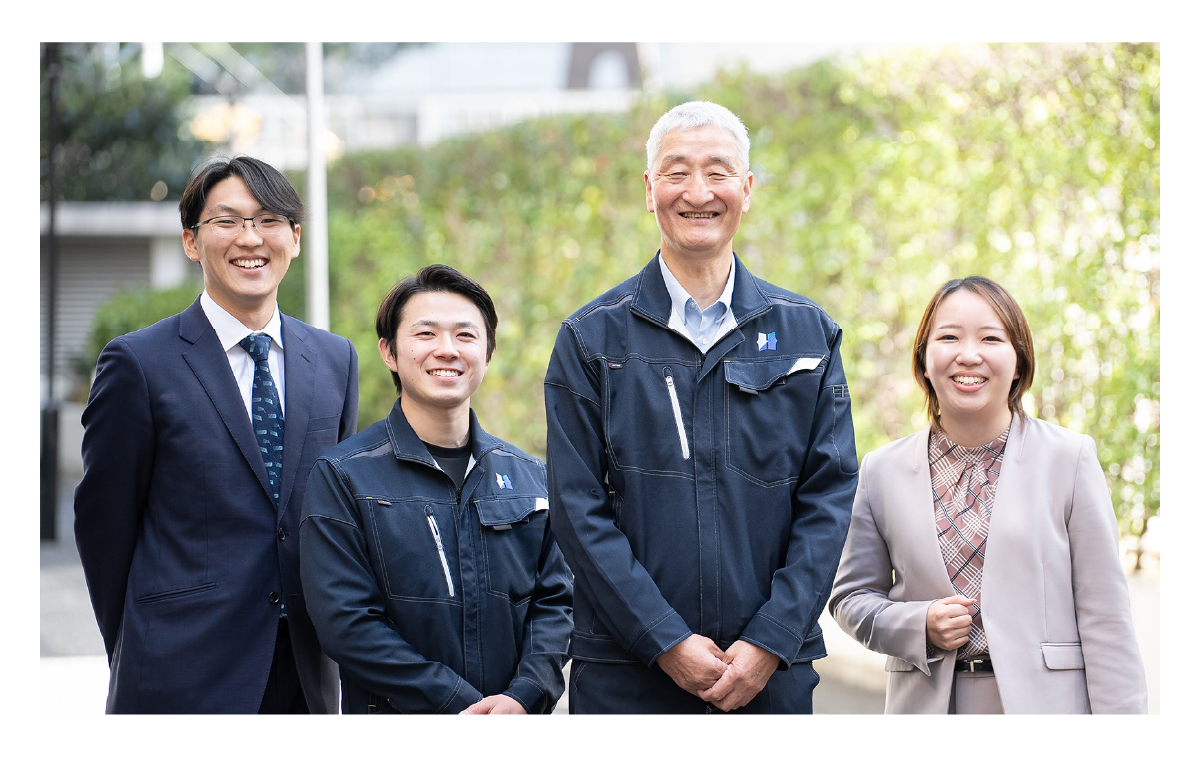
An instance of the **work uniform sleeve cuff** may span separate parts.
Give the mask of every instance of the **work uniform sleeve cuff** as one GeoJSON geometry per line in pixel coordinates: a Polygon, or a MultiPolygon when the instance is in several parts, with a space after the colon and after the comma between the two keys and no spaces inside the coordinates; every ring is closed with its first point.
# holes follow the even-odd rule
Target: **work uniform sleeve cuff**
{"type": "Polygon", "coordinates": [[[630,652],[649,666],[654,664],[661,655],[694,633],[679,614],[673,611],[654,624],[635,640],[630,652]]]}
{"type": "Polygon", "coordinates": [[[760,612],[753,617],[741,635],[741,640],[754,644],[778,656],[784,669],[788,668],[799,655],[803,640],[779,622],[760,612]]]}
{"type": "Polygon", "coordinates": [[[528,678],[516,678],[510,684],[504,695],[511,697],[522,705],[528,714],[540,714],[547,711],[546,695],[542,688],[528,678]]]}
{"type": "Polygon", "coordinates": [[[482,699],[483,695],[465,680],[461,678],[450,697],[438,713],[459,713],[482,699]]]}

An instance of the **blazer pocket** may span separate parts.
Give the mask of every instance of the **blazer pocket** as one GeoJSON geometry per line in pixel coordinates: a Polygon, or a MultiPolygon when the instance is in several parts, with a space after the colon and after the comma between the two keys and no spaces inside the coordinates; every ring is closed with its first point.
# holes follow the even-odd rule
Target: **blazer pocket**
{"type": "Polygon", "coordinates": [[[885,662],[884,668],[886,672],[903,672],[916,669],[915,665],[901,658],[891,656],[887,656],[885,662]]]}
{"type": "Polygon", "coordinates": [[[133,600],[137,604],[145,604],[184,597],[211,590],[217,588],[218,584],[209,582],[201,585],[179,589],[164,591],[137,597],[133,600]]]}
{"type": "Polygon", "coordinates": [[[318,418],[310,418],[308,425],[308,433],[332,429],[336,429],[340,428],[341,420],[341,415],[336,415],[318,418]]]}
{"type": "Polygon", "coordinates": [[[1084,660],[1080,642],[1068,642],[1066,643],[1043,643],[1041,646],[1044,662],[1047,668],[1057,670],[1084,669],[1084,660]]]}

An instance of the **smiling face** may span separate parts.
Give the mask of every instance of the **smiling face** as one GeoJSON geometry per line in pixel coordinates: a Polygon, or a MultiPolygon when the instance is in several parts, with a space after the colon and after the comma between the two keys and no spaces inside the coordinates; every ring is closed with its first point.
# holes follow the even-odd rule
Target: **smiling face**
{"type": "Polygon", "coordinates": [[[998,436],[1011,421],[1008,397],[1017,373],[1017,353],[1000,317],[986,299],[968,289],[960,289],[947,296],[934,311],[928,342],[926,346],[924,375],[929,379],[938,400],[941,424],[950,438],[957,443],[975,447],[998,436]]]}
{"type": "Polygon", "coordinates": [[[478,307],[467,297],[451,292],[433,291],[415,294],[404,304],[395,341],[395,353],[390,350],[385,339],[379,341],[380,354],[387,367],[399,376],[401,384],[401,406],[410,421],[417,415],[435,417],[468,410],[471,396],[481,384],[488,367],[485,321],[478,307]]]}
{"type": "Polygon", "coordinates": [[[647,209],[654,213],[661,233],[661,246],[665,256],[693,260],[712,259],[732,252],[732,239],[749,207],[753,176],[742,166],[737,143],[733,136],[719,127],[707,126],[669,132],[663,138],[655,166],[644,174],[647,209]]]}
{"type": "MultiPolygon", "coordinates": [[[[209,224],[183,231],[183,246],[188,257],[200,263],[206,290],[215,302],[250,328],[262,328],[274,311],[278,288],[291,262],[299,253],[300,226],[291,225],[278,234],[264,235],[247,222],[242,231],[235,236],[224,237],[216,235],[209,224]]],[[[199,222],[223,215],[252,217],[270,210],[261,206],[240,177],[231,176],[211,186],[199,222]]]]}

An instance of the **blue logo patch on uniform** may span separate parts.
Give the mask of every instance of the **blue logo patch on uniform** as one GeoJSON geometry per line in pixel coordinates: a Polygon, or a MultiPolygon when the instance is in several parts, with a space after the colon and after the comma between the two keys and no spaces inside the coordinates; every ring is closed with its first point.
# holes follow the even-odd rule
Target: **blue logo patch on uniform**
{"type": "Polygon", "coordinates": [[[776,332],[765,333],[759,332],[757,341],[758,351],[770,350],[777,351],[777,343],[776,332]]]}
{"type": "Polygon", "coordinates": [[[514,488],[508,476],[497,473],[496,477],[498,488],[511,490],[514,488]]]}

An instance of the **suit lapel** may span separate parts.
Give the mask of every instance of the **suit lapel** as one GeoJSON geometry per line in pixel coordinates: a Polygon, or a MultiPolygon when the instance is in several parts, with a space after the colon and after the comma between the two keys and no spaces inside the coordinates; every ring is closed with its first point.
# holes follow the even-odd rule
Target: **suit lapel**
{"type": "Polygon", "coordinates": [[[307,334],[293,318],[281,315],[281,327],[284,343],[285,384],[284,457],[278,512],[281,517],[288,504],[295,484],[302,451],[309,423],[315,377],[315,354],[312,347],[306,340],[307,334]]]}
{"type": "Polygon", "coordinates": [[[993,499],[984,564],[981,594],[997,578],[1003,580],[1004,572],[1000,568],[989,572],[989,566],[995,564],[1013,564],[1005,557],[999,557],[998,562],[991,559],[995,556],[1003,554],[1015,535],[1021,538],[1029,538],[1025,524],[1037,522],[1032,513],[1026,512],[1031,504],[1042,501],[1036,497],[1022,496],[1021,485],[1025,477],[1021,471],[1022,455],[1025,440],[1031,421],[1022,422],[1014,417],[1005,447],[1003,460],[993,499]]]}
{"type": "Polygon", "coordinates": [[[270,502],[267,474],[241,394],[228,363],[228,359],[213,328],[205,315],[198,299],[180,316],[180,337],[187,343],[182,355],[209,397],[238,448],[258,479],[264,493],[270,502]]]}
{"type": "Polygon", "coordinates": [[[955,591],[948,574],[937,535],[928,452],[929,439],[931,431],[929,426],[917,435],[917,443],[910,460],[912,470],[911,487],[903,497],[906,508],[904,520],[905,524],[912,524],[908,536],[914,546],[913,554],[917,567],[916,575],[928,578],[930,583],[925,587],[937,595],[938,599],[953,595],[955,591]]]}

